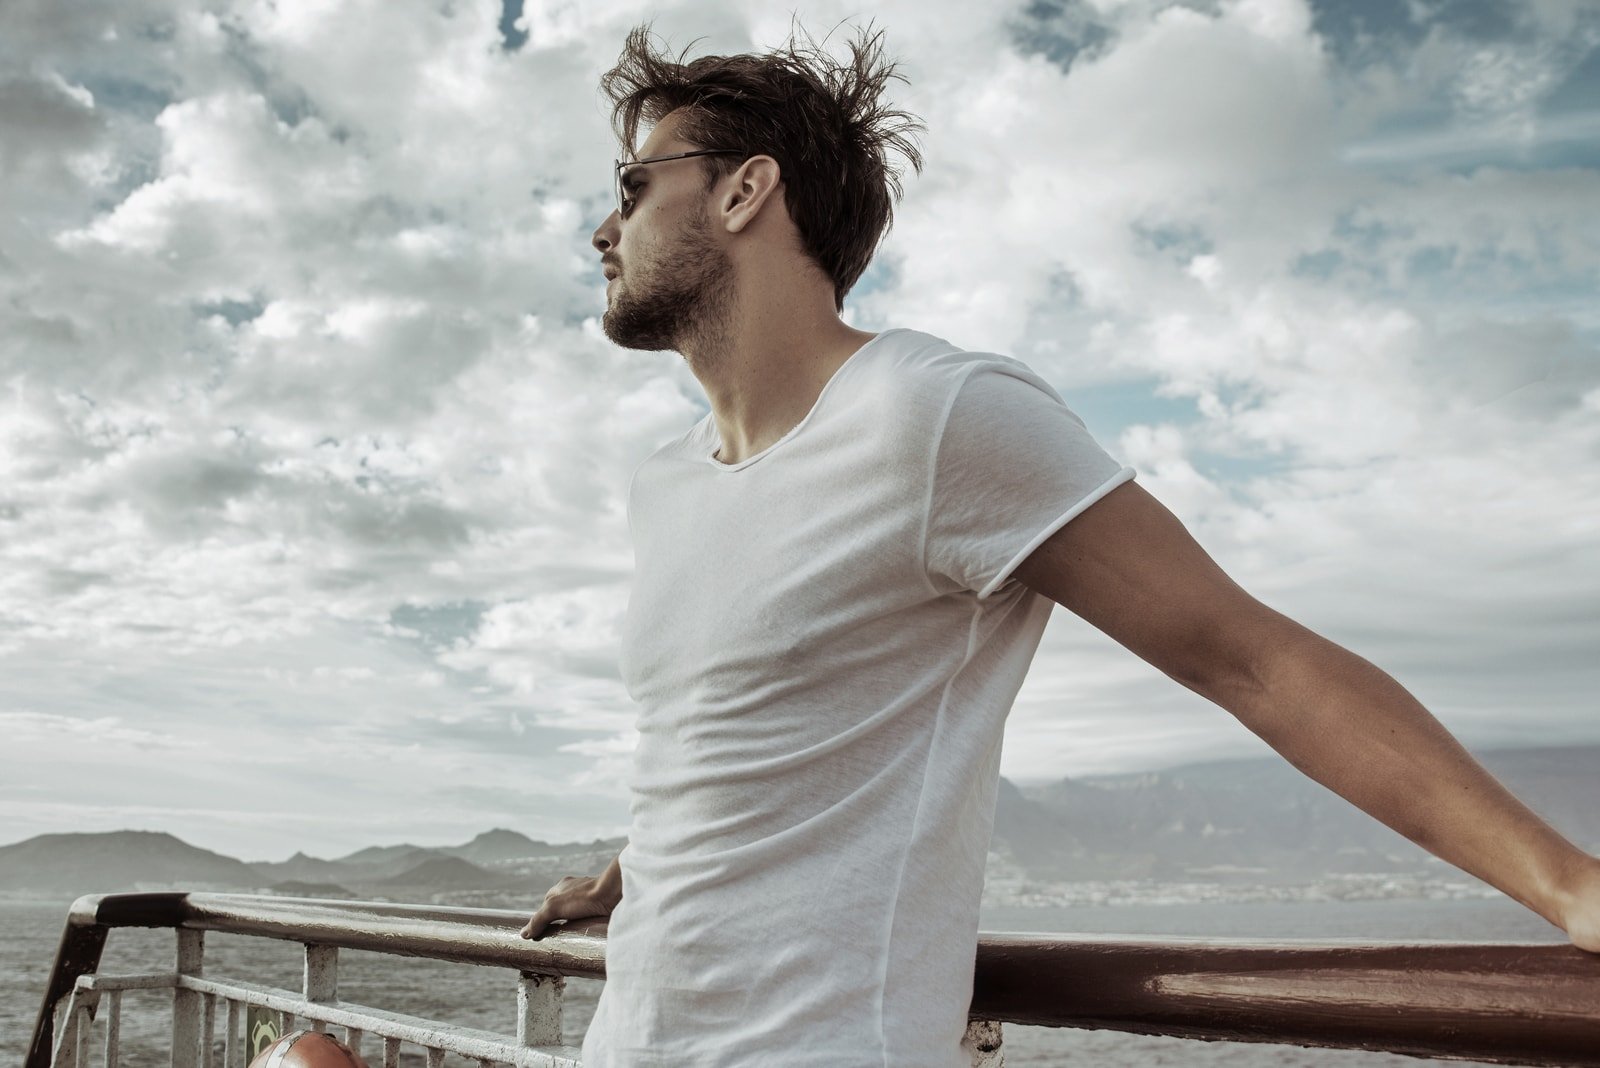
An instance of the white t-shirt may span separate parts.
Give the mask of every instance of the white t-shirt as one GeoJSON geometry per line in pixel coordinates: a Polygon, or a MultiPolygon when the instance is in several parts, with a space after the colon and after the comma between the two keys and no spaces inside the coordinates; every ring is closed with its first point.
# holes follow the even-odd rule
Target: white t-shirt
{"type": "Polygon", "coordinates": [[[721,443],[711,415],[639,465],[628,496],[637,567],[622,636],[621,674],[639,709],[630,840],[621,854],[623,897],[608,923],[607,980],[582,1049],[585,1068],[969,1068],[960,1048],[972,995],[981,891],[996,802],[1003,725],[1039,641],[1053,603],[1008,576],[1052,532],[1134,474],[1101,449],[1051,386],[1017,359],[961,350],[930,334],[899,327],[874,336],[836,371],[805,418],[771,447],[730,465],[713,458],[721,443]]]}

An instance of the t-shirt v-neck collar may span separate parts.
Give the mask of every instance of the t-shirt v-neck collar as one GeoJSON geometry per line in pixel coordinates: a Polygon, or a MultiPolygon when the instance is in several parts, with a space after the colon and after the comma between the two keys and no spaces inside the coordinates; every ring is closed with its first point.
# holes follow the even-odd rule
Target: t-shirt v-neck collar
{"type": "Polygon", "coordinates": [[[887,334],[905,328],[891,328],[880,332],[860,346],[836,368],[825,384],[805,416],[777,440],[765,448],[737,462],[729,464],[716,459],[715,454],[720,451],[722,444],[715,423],[714,415],[708,413],[706,421],[709,432],[710,447],[701,451],[701,460],[721,471],[732,472],[741,470],[766,457],[792,439],[807,425],[845,369],[855,362],[862,352],[872,347],[887,334]]]}

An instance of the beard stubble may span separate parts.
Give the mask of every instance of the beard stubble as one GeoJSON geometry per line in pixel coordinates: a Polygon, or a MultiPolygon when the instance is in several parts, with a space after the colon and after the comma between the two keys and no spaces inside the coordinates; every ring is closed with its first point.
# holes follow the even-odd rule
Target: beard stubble
{"type": "Polygon", "coordinates": [[[614,284],[618,289],[602,318],[602,330],[613,343],[625,348],[648,351],[673,351],[707,357],[720,350],[720,343],[726,336],[732,309],[732,263],[724,250],[709,236],[710,217],[702,203],[697,213],[686,219],[669,244],[650,251],[642,261],[629,265],[614,284]]]}

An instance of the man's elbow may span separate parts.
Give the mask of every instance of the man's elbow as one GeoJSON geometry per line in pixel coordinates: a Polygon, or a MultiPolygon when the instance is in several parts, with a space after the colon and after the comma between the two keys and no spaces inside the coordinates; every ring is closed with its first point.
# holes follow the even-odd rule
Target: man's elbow
{"type": "Polygon", "coordinates": [[[1253,730],[1283,708],[1286,681],[1299,673],[1298,663],[1322,640],[1306,628],[1256,601],[1248,611],[1240,611],[1229,622],[1216,624],[1200,637],[1175,679],[1230,713],[1253,730]]]}

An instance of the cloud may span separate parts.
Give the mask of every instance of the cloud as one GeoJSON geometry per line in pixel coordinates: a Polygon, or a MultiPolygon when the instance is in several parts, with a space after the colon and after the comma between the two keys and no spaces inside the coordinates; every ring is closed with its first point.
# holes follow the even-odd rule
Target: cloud
{"type": "MultiPolygon", "coordinates": [[[[774,46],[794,16],[747,3],[526,5],[509,35],[498,3],[15,3],[0,20],[0,633],[0,712],[26,746],[0,761],[0,825],[18,836],[130,820],[272,850],[357,848],[365,836],[457,838],[509,821],[550,840],[620,832],[635,713],[615,669],[631,567],[625,497],[636,464],[707,411],[700,385],[673,354],[619,351],[598,330],[604,289],[590,235],[610,207],[611,134],[596,83],[637,21],[693,54],[774,46]],[[238,761],[171,775],[166,751],[196,744],[238,761]],[[74,758],[98,768],[92,797],[59,793],[74,758]],[[340,783],[346,817],[335,831],[316,821],[330,781],[340,783]],[[414,812],[404,782],[428,784],[414,812]]],[[[1588,96],[1600,21],[1585,5],[1412,5],[1368,12],[1300,0],[1063,2],[1027,5],[889,4],[874,12],[910,84],[892,83],[894,103],[928,119],[923,175],[909,176],[894,227],[845,315],[863,329],[909,326],[1031,362],[1248,590],[1394,672],[1471,743],[1592,737],[1600,537],[1583,504],[1600,496],[1600,175],[1588,96]]],[[[1014,777],[1119,770],[1260,751],[1254,735],[1059,611],[1013,713],[1003,770],[1014,777]]],[[[804,28],[835,45],[860,14],[830,1],[800,14],[804,28]]]]}

